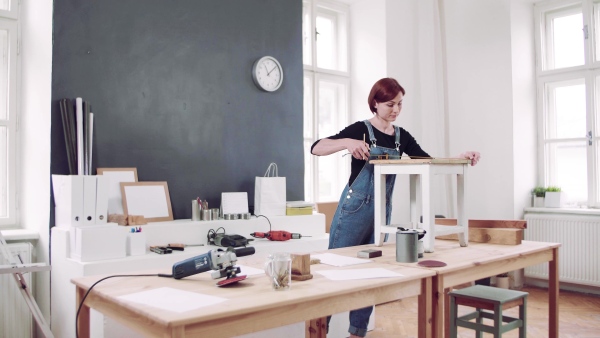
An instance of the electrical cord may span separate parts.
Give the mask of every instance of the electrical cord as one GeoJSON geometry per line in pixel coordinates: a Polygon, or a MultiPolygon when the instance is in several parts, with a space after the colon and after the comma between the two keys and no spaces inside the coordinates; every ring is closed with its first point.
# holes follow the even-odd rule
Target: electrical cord
{"type": "Polygon", "coordinates": [[[78,319],[80,312],[81,309],[85,300],[90,292],[96,285],[105,280],[110,278],[119,277],[166,277],[171,278],[174,276],[171,274],[142,274],[140,275],[113,275],[105,277],[97,281],[92,285],[90,287],[82,298],[78,307],[75,320],[76,325],[75,329],[76,337],[79,338],[78,331],[78,319]]]}
{"type": "Polygon", "coordinates": [[[207,243],[210,244],[214,244],[214,239],[218,233],[221,228],[223,230],[223,234],[227,233],[226,232],[224,228],[225,227],[218,227],[216,231],[213,229],[209,229],[207,235],[207,243]]]}
{"type": "Polygon", "coordinates": [[[269,218],[263,215],[254,215],[258,218],[259,217],[264,217],[266,220],[267,218],[267,220],[269,224],[269,233],[272,229],[271,223],[269,219],[269,218]]]}

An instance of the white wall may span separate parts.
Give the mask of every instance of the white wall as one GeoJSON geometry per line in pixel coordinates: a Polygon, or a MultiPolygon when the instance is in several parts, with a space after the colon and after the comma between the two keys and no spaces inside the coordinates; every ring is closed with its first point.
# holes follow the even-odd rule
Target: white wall
{"type": "Polygon", "coordinates": [[[513,99],[513,140],[514,164],[513,168],[514,176],[514,204],[513,217],[518,220],[523,218],[523,207],[531,207],[531,198],[530,191],[536,184],[537,152],[536,143],[537,139],[536,98],[534,94],[536,90],[535,75],[535,45],[533,15],[533,0],[511,0],[511,33],[512,55],[513,99]]]}
{"type": "Polygon", "coordinates": [[[482,161],[470,171],[469,194],[467,202],[469,217],[474,218],[504,219],[513,217],[513,184],[514,178],[512,93],[510,1],[506,0],[483,1],[479,0],[445,0],[447,42],[449,99],[449,126],[450,154],[457,154],[464,150],[475,149],[482,153],[482,161]]]}
{"type": "MultiPolygon", "coordinates": [[[[21,4],[21,15],[22,19],[21,34],[21,92],[19,104],[21,113],[20,118],[20,158],[22,162],[19,180],[21,186],[19,190],[22,194],[19,199],[21,211],[21,223],[26,229],[40,232],[40,237],[35,247],[37,256],[35,259],[40,262],[49,262],[49,223],[50,169],[50,122],[51,100],[52,38],[52,22],[53,0],[23,0],[21,4]]],[[[36,299],[41,310],[45,317],[49,320],[50,306],[50,274],[45,272],[35,273],[35,289],[36,299]]]]}
{"type": "Polygon", "coordinates": [[[350,123],[370,118],[372,114],[367,105],[367,98],[372,85],[379,79],[386,76],[387,72],[386,56],[387,46],[384,32],[386,28],[385,0],[363,0],[353,4],[350,8],[351,34],[353,39],[350,43],[350,68],[352,79],[350,110],[350,123]]]}

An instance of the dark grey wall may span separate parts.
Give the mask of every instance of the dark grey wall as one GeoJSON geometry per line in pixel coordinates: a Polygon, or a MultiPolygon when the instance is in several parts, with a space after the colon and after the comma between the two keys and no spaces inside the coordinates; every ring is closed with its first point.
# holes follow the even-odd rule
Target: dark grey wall
{"type": "Polygon", "coordinates": [[[280,176],[287,176],[287,200],[303,199],[304,162],[303,157],[302,4],[301,0],[108,0],[98,1],[54,0],[51,173],[68,175],[68,169],[58,99],[80,97],[91,103],[95,118],[93,167],[137,167],[139,181],[168,181],[175,219],[191,218],[190,201],[198,196],[209,201],[209,206],[219,207],[221,192],[246,191],[253,205],[255,176],[262,176],[270,162],[278,163],[280,176]],[[253,62],[264,55],[276,56],[284,68],[284,80],[279,92],[269,93],[259,90],[252,81],[251,70],[253,62]]]}

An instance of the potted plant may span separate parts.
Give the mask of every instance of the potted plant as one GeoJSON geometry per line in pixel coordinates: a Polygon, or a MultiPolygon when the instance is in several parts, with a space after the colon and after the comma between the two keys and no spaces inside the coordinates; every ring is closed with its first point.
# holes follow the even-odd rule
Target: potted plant
{"type": "Polygon", "coordinates": [[[496,287],[500,288],[509,289],[510,285],[509,275],[507,271],[506,273],[504,273],[496,275],[496,287]]]}
{"type": "Polygon", "coordinates": [[[554,186],[550,186],[545,189],[547,190],[546,191],[544,201],[544,206],[547,207],[554,208],[558,208],[561,206],[562,202],[562,192],[560,187],[554,186]]]}
{"type": "Polygon", "coordinates": [[[533,207],[544,207],[545,203],[544,200],[545,198],[546,188],[541,186],[537,186],[532,190],[533,200],[533,207]]]}

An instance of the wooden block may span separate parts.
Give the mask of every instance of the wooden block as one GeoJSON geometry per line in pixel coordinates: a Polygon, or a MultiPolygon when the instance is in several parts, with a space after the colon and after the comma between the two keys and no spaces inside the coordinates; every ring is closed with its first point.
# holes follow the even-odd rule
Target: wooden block
{"type": "MultiPolygon", "coordinates": [[[[523,236],[523,229],[485,228],[469,228],[469,242],[486,243],[494,244],[515,245],[521,244],[523,236]]],[[[451,234],[453,235],[435,236],[439,239],[458,240],[458,234],[451,234]]]]}
{"type": "Polygon", "coordinates": [[[116,223],[119,225],[126,226],[127,224],[127,216],[122,214],[109,214],[108,217],[108,222],[111,223],[116,223]]]}
{"type": "MultiPolygon", "coordinates": [[[[526,229],[527,227],[527,222],[524,220],[479,220],[469,219],[468,222],[469,228],[503,228],[526,229]]],[[[440,225],[457,225],[457,219],[441,218],[435,218],[435,224],[440,225]]]]}
{"type": "Polygon", "coordinates": [[[313,278],[313,275],[311,274],[300,275],[292,274],[291,278],[295,281],[302,281],[307,280],[313,278]]]}
{"type": "Polygon", "coordinates": [[[130,215],[128,216],[127,217],[127,221],[128,225],[144,225],[148,223],[143,215],[130,215]]]}
{"type": "Polygon", "coordinates": [[[310,273],[310,254],[291,254],[292,262],[292,280],[305,280],[309,279],[313,277],[310,273]]]}

